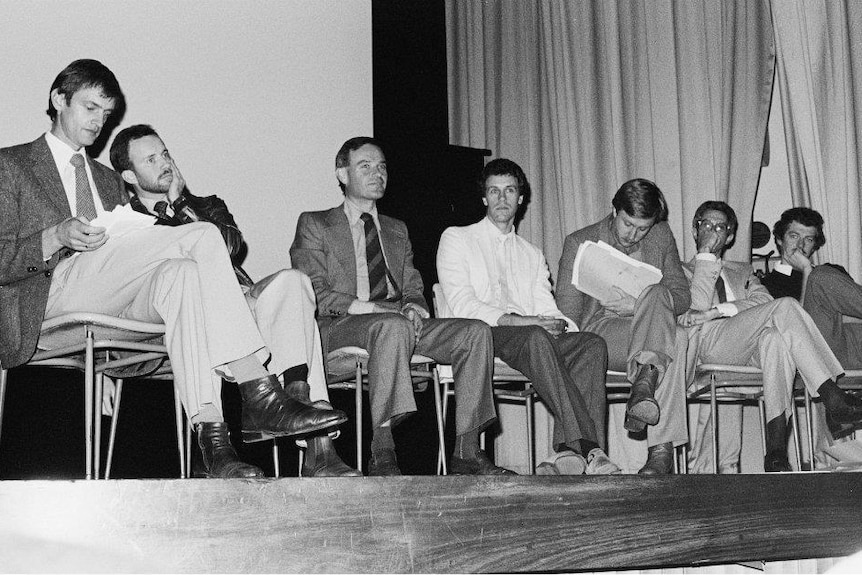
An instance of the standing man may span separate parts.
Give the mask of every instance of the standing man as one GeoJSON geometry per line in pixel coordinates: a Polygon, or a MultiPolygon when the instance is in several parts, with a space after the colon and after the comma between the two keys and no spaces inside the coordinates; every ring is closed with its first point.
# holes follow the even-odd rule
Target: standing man
{"type": "Polygon", "coordinates": [[[292,263],[310,277],[317,296],[324,351],[346,346],[359,346],[369,351],[369,390],[373,432],[369,470],[370,475],[399,475],[391,428],[416,409],[409,367],[411,355],[415,352],[453,366],[456,392],[456,443],[449,468],[455,474],[501,475],[514,473],[494,465],[479,447],[479,432],[495,418],[492,390],[493,346],[489,327],[480,321],[460,319],[431,319],[423,293],[423,282],[412,262],[412,250],[405,223],[377,213],[376,203],[385,193],[388,175],[385,156],[379,143],[371,137],[357,137],[346,141],[336,155],[336,176],[346,199],[342,205],[323,211],[302,213],[290,252],[292,263]]]}
{"type": "MultiPolygon", "coordinates": [[[[136,125],[124,129],[115,136],[110,152],[111,163],[124,180],[130,192],[130,204],[136,211],[156,216],[159,224],[175,226],[201,221],[213,223],[221,233],[232,260],[234,271],[262,336],[272,354],[268,370],[282,376],[286,394],[303,403],[331,410],[323,365],[320,337],[315,318],[316,307],[314,291],[307,276],[296,270],[282,270],[254,283],[238,263],[244,245],[243,236],[224,202],[216,196],[198,197],[189,192],[175,161],[154,129],[148,125],[136,125]]],[[[353,476],[362,474],[344,464],[337,454],[328,433],[316,433],[302,442],[306,449],[302,472],[303,477],[324,476],[353,476]]]]}
{"type": "Polygon", "coordinates": [[[89,224],[98,214],[128,202],[121,176],[87,157],[84,148],[93,144],[111,113],[122,104],[122,93],[113,72],[96,60],[77,60],[61,71],[50,88],[48,114],[53,123],[49,132],[30,143],[0,150],[0,362],[6,369],[25,363],[34,355],[42,321],[71,312],[93,312],[166,325],[166,345],[183,405],[197,431],[207,474],[219,477],[258,477],[262,470],[240,461],[231,445],[221,409],[220,392],[222,376],[238,383],[243,402],[243,437],[305,435],[346,421],[343,412],[317,409],[286,397],[276,377],[263,367],[269,353],[237,283],[223,239],[215,226],[202,222],[169,229],[151,227],[111,239],[104,228],[89,224]]]}
{"type": "Polygon", "coordinates": [[[540,250],[516,234],[514,223],[518,211],[529,191],[527,179],[520,166],[508,159],[496,159],[486,165],[478,182],[487,216],[471,226],[447,228],[441,238],[437,255],[437,270],[446,300],[454,316],[481,320],[490,325],[496,356],[528,376],[555,419],[553,447],[557,453],[566,453],[576,462],[575,473],[600,474],[620,473],[620,469],[605,454],[605,375],[607,367],[607,348],[601,337],[590,333],[577,332],[577,325],[557,308],[552,294],[547,263],[540,250]]]}
{"type": "Polygon", "coordinates": [[[582,330],[599,334],[607,343],[610,369],[626,371],[632,385],[630,398],[626,406],[625,429],[638,433],[647,427],[648,459],[640,474],[665,474],[673,471],[673,447],[687,442],[684,367],[675,362],[677,333],[676,316],[688,310],[690,299],[688,287],[680,262],[676,242],[667,223],[667,205],[659,188],[650,180],[634,179],[623,184],[612,199],[613,212],[605,218],[566,237],[557,278],[556,302],[563,314],[575,320],[582,330]],[[660,283],[650,286],[636,299],[618,289],[618,297],[607,301],[599,301],[581,292],[572,284],[573,266],[580,245],[588,240],[604,242],[635,259],[654,266],[664,274],[660,283]]]}
{"type": "Polygon", "coordinates": [[[767,418],[765,472],[791,471],[787,455],[787,434],[788,418],[793,412],[793,380],[798,370],[810,394],[822,398],[828,417],[838,422],[850,424],[862,420],[862,406],[836,386],[835,381],[844,371],[812,320],[793,298],[773,299],[757,279],[751,264],[721,260],[723,253],[732,243],[738,220],[733,209],[722,201],[709,201],[701,204],[694,216],[691,230],[699,253],[684,267],[691,286],[691,309],[680,318],[680,323],[689,329],[689,352],[696,362],[755,366],[763,371],[764,400],[767,418]]]}

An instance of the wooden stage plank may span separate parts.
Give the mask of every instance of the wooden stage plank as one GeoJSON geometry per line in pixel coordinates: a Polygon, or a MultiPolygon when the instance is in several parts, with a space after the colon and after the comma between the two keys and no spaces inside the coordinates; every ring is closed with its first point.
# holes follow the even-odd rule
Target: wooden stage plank
{"type": "Polygon", "coordinates": [[[523,477],[501,478],[443,477],[234,480],[0,481],[0,571],[193,572],[469,572],[570,571],[845,556],[862,549],[862,477],[858,474],[779,474],[769,475],[641,477],[523,477]]]}

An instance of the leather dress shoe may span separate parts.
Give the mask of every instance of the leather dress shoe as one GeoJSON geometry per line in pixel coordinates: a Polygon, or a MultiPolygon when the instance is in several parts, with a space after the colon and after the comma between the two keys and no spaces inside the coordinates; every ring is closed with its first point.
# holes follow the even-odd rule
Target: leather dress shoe
{"type": "Polygon", "coordinates": [[[286,382],[283,387],[285,395],[289,398],[299,401],[301,403],[308,405],[312,405],[310,398],[310,387],[307,382],[300,380],[295,380],[297,381],[286,382]]]}
{"type": "Polygon", "coordinates": [[[450,463],[450,475],[496,475],[513,476],[518,474],[513,471],[494,465],[487,456],[483,450],[477,450],[476,454],[474,458],[463,458],[452,456],[450,463]]]}
{"type": "Polygon", "coordinates": [[[392,449],[382,449],[373,452],[369,461],[369,476],[400,476],[401,472],[397,464],[396,452],[392,449]]]}
{"type": "Polygon", "coordinates": [[[853,394],[844,393],[845,405],[839,409],[826,410],[826,419],[828,428],[834,439],[839,439],[849,435],[857,430],[862,429],[862,400],[853,394]]]}
{"type": "Polygon", "coordinates": [[[673,461],[674,451],[672,443],[668,442],[648,447],[648,457],[646,463],[638,472],[638,474],[647,475],[664,475],[673,473],[673,461]]]}
{"type": "Polygon", "coordinates": [[[613,462],[601,448],[593,448],[588,454],[586,458],[587,464],[585,472],[588,475],[602,475],[621,474],[622,470],[613,462]]]}
{"type": "Polygon", "coordinates": [[[307,405],[287,396],[274,374],[254,380],[240,383],[239,388],[242,398],[242,425],[243,441],[248,442],[261,441],[278,437],[310,434],[345,422],[347,418],[343,411],[320,409],[307,405]]]}
{"type": "Polygon", "coordinates": [[[338,455],[331,439],[327,434],[323,434],[306,438],[307,446],[301,472],[302,477],[349,477],[362,476],[362,473],[344,463],[338,455]]]}
{"type": "Polygon", "coordinates": [[[204,470],[206,477],[217,478],[260,478],[264,477],[263,471],[257,467],[241,461],[230,442],[227,422],[203,422],[195,425],[198,438],[198,442],[203,458],[204,470]]]}
{"type": "Polygon", "coordinates": [[[764,460],[764,472],[789,472],[793,471],[791,467],[786,453],[775,452],[766,454],[764,460]]]}
{"type": "Polygon", "coordinates": [[[657,385],[659,373],[656,367],[649,364],[640,366],[634,382],[632,383],[630,397],[627,403],[624,424],[625,429],[632,432],[642,432],[647,425],[655,425],[660,419],[660,408],[654,397],[654,393],[657,385]]]}

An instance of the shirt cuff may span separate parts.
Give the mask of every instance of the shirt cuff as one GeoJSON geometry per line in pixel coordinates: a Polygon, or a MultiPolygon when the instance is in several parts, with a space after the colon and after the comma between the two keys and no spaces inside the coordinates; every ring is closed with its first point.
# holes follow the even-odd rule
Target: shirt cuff
{"type": "Polygon", "coordinates": [[[356,298],[350,305],[347,311],[348,314],[353,315],[358,315],[374,313],[374,302],[363,301],[356,298]]]}
{"type": "Polygon", "coordinates": [[[715,306],[719,311],[723,317],[732,317],[737,315],[738,311],[737,307],[733,303],[729,302],[723,302],[725,303],[720,303],[715,306]]]}
{"type": "Polygon", "coordinates": [[[697,253],[695,257],[696,260],[701,260],[713,262],[718,261],[718,257],[712,253],[708,252],[706,253],[697,253]]]}

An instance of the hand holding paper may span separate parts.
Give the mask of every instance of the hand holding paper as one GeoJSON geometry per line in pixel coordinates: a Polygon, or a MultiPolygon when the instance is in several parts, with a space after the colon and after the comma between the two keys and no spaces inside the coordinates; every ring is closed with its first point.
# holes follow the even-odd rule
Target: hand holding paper
{"type": "Polygon", "coordinates": [[[130,204],[117,206],[110,212],[104,212],[94,219],[90,224],[94,226],[104,227],[108,236],[115,237],[119,237],[134,231],[154,225],[157,218],[134,211],[130,204]]]}
{"type": "Polygon", "coordinates": [[[571,283],[580,291],[602,302],[609,302],[628,299],[620,296],[620,291],[636,300],[645,288],[662,280],[662,273],[657,267],[635,260],[604,242],[585,241],[579,248],[574,263],[571,283]]]}

